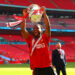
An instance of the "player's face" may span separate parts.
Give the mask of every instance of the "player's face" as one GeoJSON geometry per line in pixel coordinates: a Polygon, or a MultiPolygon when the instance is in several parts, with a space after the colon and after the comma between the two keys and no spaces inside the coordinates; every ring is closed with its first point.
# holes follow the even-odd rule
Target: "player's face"
{"type": "Polygon", "coordinates": [[[35,37],[36,35],[36,37],[40,35],[40,33],[39,28],[35,25],[33,29],[33,33],[35,37]]]}
{"type": "Polygon", "coordinates": [[[59,43],[57,43],[56,46],[57,49],[61,49],[61,44],[59,43]]]}

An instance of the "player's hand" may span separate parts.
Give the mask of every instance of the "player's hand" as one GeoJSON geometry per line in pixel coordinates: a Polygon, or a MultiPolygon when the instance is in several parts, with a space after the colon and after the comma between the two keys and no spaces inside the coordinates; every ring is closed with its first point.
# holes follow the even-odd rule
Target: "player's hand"
{"type": "Polygon", "coordinates": [[[55,66],[51,66],[54,68],[55,68],[55,66]]]}
{"type": "Polygon", "coordinates": [[[43,7],[42,5],[41,9],[43,12],[44,14],[46,12],[45,9],[44,5],[43,7]]]}
{"type": "Polygon", "coordinates": [[[28,9],[24,9],[23,11],[23,15],[25,19],[28,17],[28,9]]]}
{"type": "Polygon", "coordinates": [[[52,67],[55,68],[55,66],[51,64],[52,67]]]}
{"type": "Polygon", "coordinates": [[[29,9],[24,9],[23,11],[23,15],[24,17],[28,14],[27,10],[29,9]]]}

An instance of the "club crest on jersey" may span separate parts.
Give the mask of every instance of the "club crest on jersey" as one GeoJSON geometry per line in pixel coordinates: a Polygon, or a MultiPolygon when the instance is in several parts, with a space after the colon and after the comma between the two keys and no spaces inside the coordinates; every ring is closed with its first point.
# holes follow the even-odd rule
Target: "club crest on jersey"
{"type": "Polygon", "coordinates": [[[40,48],[44,48],[45,47],[45,43],[40,43],[42,44],[37,44],[36,48],[39,49],[40,48]]]}

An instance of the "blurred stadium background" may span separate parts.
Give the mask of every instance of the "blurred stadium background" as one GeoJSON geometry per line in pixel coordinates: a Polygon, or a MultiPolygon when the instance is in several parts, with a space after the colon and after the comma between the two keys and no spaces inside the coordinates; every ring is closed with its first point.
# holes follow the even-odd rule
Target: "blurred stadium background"
{"type": "MultiPolygon", "coordinates": [[[[7,23],[14,22],[16,21],[14,17],[12,16],[15,14],[19,16],[23,16],[22,13],[23,9],[28,8],[29,5],[32,4],[37,4],[41,6],[45,6],[46,7],[46,11],[50,21],[51,25],[51,30],[52,36],[51,34],[50,50],[49,50],[51,55],[53,48],[54,49],[55,49],[55,45],[57,42],[61,42],[62,46],[62,50],[63,48],[66,54],[67,68],[68,75],[73,75],[75,74],[74,69],[75,71],[75,64],[74,66],[75,62],[75,0],[0,0],[0,65],[1,63],[0,69],[0,73],[3,75],[7,74],[10,75],[21,75],[25,74],[27,75],[31,75],[32,71],[30,71],[29,66],[29,50],[27,44],[23,38],[22,37],[21,32],[20,25],[19,23],[18,28],[14,29],[16,28],[9,28],[7,25],[7,23]],[[11,68],[13,69],[6,69],[8,68],[12,67],[11,68]],[[23,68],[27,68],[26,70],[23,68]],[[12,71],[14,70],[15,72],[12,71]],[[16,72],[15,70],[16,68],[16,72]]],[[[27,30],[31,33],[33,26],[33,25],[27,17],[27,30]]],[[[39,23],[43,25],[43,31],[44,29],[44,22],[42,17],[42,21],[39,23]]],[[[50,55],[50,58],[51,60],[51,56],[50,55]]]]}

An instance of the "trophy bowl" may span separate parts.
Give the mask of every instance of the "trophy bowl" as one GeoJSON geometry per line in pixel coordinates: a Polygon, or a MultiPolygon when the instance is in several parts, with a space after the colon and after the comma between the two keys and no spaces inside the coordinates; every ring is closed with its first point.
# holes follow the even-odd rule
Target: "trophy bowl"
{"type": "Polygon", "coordinates": [[[43,11],[42,11],[40,6],[36,4],[31,4],[28,9],[29,17],[31,21],[31,22],[36,23],[40,22],[42,17],[43,11]]]}

